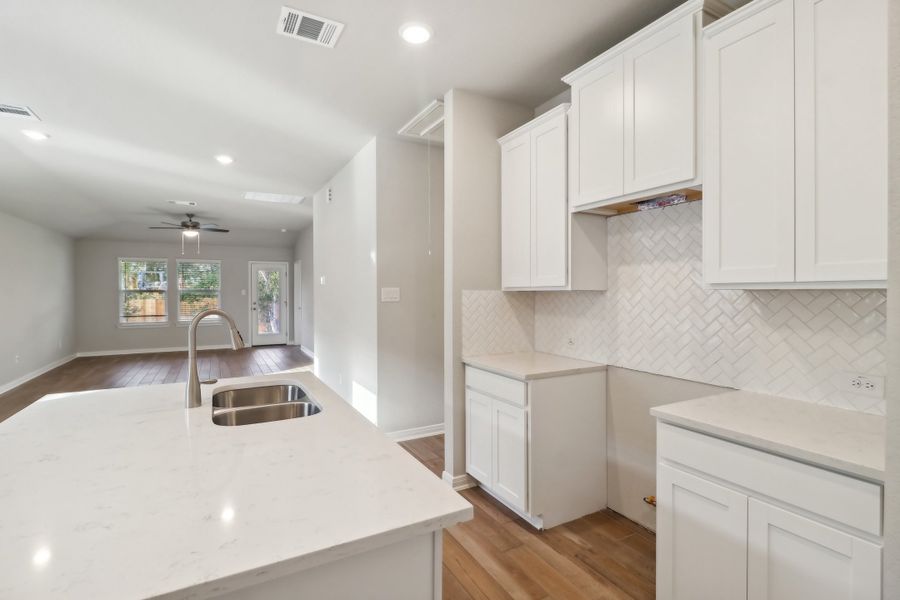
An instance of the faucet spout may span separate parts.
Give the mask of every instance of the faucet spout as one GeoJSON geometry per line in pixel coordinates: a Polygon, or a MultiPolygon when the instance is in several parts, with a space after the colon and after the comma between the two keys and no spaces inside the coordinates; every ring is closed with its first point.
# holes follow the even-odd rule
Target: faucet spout
{"type": "Polygon", "coordinates": [[[204,318],[211,316],[217,316],[222,317],[229,327],[232,347],[235,351],[241,349],[246,345],[232,317],[220,309],[208,309],[197,314],[193,319],[189,327],[188,354],[189,370],[185,401],[186,408],[195,408],[201,406],[201,387],[197,364],[197,327],[204,318]]]}

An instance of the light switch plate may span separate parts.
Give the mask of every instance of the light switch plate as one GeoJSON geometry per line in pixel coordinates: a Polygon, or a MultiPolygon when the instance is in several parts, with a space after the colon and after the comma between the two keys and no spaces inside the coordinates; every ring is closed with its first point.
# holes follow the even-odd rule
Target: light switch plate
{"type": "Polygon", "coordinates": [[[396,287],[382,287],[381,290],[381,302],[400,302],[400,288],[396,287]]]}

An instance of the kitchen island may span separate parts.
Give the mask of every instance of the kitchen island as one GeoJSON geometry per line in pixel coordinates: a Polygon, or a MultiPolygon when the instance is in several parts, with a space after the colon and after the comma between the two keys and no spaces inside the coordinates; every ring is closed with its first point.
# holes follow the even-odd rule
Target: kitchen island
{"type": "Polygon", "coordinates": [[[203,388],[203,406],[185,410],[183,383],[48,396],[0,424],[0,598],[368,598],[403,599],[440,598],[442,529],[472,517],[472,507],[309,372],[223,380],[203,388]],[[211,396],[223,389],[277,384],[298,384],[323,410],[313,416],[242,426],[216,426],[212,421],[211,396]]]}

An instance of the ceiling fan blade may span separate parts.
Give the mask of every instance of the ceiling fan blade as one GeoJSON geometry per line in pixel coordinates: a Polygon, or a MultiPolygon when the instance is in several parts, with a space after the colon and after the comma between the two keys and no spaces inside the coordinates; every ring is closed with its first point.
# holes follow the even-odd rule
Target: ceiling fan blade
{"type": "Polygon", "coordinates": [[[231,230],[216,227],[206,226],[208,225],[204,225],[199,228],[203,231],[216,232],[228,232],[231,230]]]}
{"type": "Polygon", "coordinates": [[[150,226],[149,229],[171,230],[179,230],[184,229],[180,226],[150,226]]]}
{"type": "Polygon", "coordinates": [[[168,222],[165,221],[161,222],[163,225],[174,226],[180,227],[181,225],[178,223],[168,222]]]}

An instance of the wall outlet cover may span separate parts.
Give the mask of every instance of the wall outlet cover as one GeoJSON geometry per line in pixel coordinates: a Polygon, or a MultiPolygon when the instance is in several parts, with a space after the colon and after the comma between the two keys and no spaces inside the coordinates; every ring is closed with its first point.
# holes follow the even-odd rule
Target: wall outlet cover
{"type": "Polygon", "coordinates": [[[400,287],[382,287],[381,290],[381,302],[400,302],[400,287]]]}
{"type": "Polygon", "coordinates": [[[884,377],[856,372],[846,372],[842,371],[839,375],[839,388],[845,392],[876,398],[883,398],[884,394],[884,377]]]}

